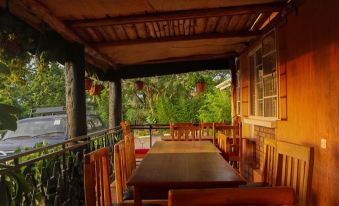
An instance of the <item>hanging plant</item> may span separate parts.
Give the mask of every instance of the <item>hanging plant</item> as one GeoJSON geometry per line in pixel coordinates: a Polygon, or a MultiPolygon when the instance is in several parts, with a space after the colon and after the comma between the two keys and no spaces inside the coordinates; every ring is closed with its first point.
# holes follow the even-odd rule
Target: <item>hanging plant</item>
{"type": "Polygon", "coordinates": [[[201,77],[197,79],[196,82],[196,92],[197,92],[199,93],[204,92],[205,88],[205,83],[206,85],[205,79],[202,77],[201,77]]]}
{"type": "Polygon", "coordinates": [[[93,82],[93,80],[88,78],[85,78],[85,90],[87,90],[87,91],[91,89],[93,82]]]}
{"type": "Polygon", "coordinates": [[[89,93],[91,96],[98,95],[100,94],[103,89],[103,86],[101,85],[96,84],[96,85],[93,84],[90,89],[89,92],[89,93]]]}
{"type": "Polygon", "coordinates": [[[143,90],[144,86],[144,82],[140,80],[136,80],[138,81],[135,81],[135,85],[136,89],[140,91],[141,90],[143,90]]]}

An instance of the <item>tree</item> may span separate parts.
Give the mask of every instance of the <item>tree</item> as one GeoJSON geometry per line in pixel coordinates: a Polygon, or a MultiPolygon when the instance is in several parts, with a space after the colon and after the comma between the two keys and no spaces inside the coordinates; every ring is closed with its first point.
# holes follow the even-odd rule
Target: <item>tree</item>
{"type": "Polygon", "coordinates": [[[229,121],[230,117],[230,97],[229,92],[221,92],[214,87],[219,83],[231,76],[228,71],[205,71],[200,72],[153,77],[138,79],[146,83],[142,91],[136,91],[134,84],[135,80],[127,80],[123,81],[123,103],[124,119],[134,123],[160,123],[179,122],[222,121],[229,121]],[[207,87],[204,93],[195,93],[195,84],[199,78],[203,78],[207,85],[207,87]]]}
{"type": "MultiPolygon", "coordinates": [[[[5,104],[1,104],[0,102],[0,114],[1,112],[0,119],[0,130],[8,130],[6,129],[15,130],[16,128],[16,115],[20,113],[20,110],[15,107],[5,104]]],[[[5,74],[10,74],[10,70],[7,66],[7,65],[1,62],[0,63],[0,73],[5,74]]]]}

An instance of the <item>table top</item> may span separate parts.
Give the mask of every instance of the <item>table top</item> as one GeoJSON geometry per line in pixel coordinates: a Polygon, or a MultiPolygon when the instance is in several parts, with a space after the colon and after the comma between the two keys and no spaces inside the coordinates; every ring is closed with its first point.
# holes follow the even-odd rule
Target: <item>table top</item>
{"type": "Polygon", "coordinates": [[[219,153],[157,153],[155,154],[148,154],[143,160],[140,165],[129,179],[127,184],[131,186],[146,187],[155,187],[176,189],[177,188],[202,188],[233,187],[246,183],[244,179],[238,175],[238,174],[222,157],[219,153]]]}
{"type": "Polygon", "coordinates": [[[148,153],[150,154],[161,153],[207,153],[205,152],[211,153],[209,152],[216,153],[220,153],[220,150],[213,145],[214,144],[209,141],[157,141],[152,147],[148,153]]]}
{"type": "MultiPolygon", "coordinates": [[[[184,139],[184,137],[182,137],[182,140],[178,140],[176,136],[173,140],[171,137],[172,136],[164,136],[166,137],[162,137],[161,140],[164,141],[183,141],[181,142],[186,141],[192,141],[191,137],[187,140],[184,139]]],[[[211,136],[204,136],[200,139],[202,140],[199,140],[199,138],[197,135],[195,138],[195,141],[209,141],[213,141],[213,137],[211,136]]]]}

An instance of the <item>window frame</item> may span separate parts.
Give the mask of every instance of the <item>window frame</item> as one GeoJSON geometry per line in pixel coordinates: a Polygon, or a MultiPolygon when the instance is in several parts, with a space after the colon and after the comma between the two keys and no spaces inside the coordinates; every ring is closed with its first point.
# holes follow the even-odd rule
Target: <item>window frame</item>
{"type": "Polygon", "coordinates": [[[248,117],[251,119],[267,121],[274,121],[279,120],[280,116],[279,103],[279,66],[278,61],[279,53],[278,55],[277,33],[275,30],[271,30],[262,37],[260,44],[249,51],[248,55],[249,83],[249,88],[248,97],[249,101],[248,108],[248,117]],[[264,75],[263,73],[261,82],[257,82],[256,71],[254,74],[254,92],[255,90],[254,98],[254,102],[252,102],[252,88],[251,79],[252,81],[251,72],[252,74],[251,67],[251,57],[255,58],[253,64],[254,72],[257,68],[262,67],[262,71],[264,74],[263,62],[263,58],[272,54],[275,53],[275,79],[276,83],[275,84],[276,90],[275,95],[265,96],[264,79],[266,77],[274,74],[274,72],[264,75]],[[267,99],[276,97],[275,116],[265,116],[265,98],[267,99]],[[263,40],[268,36],[272,34],[273,32],[275,39],[274,43],[275,49],[263,55],[263,40]],[[262,115],[258,115],[258,108],[257,85],[262,83],[262,93],[263,91],[262,98],[262,115]],[[256,53],[261,49],[261,64],[256,64],[256,53]],[[252,109],[252,103],[254,103],[254,114],[253,116],[252,109]]]}

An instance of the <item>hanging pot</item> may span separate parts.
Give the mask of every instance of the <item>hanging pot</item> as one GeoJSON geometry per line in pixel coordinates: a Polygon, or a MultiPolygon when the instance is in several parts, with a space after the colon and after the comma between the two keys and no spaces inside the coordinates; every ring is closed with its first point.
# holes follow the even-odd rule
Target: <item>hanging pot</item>
{"type": "Polygon", "coordinates": [[[204,92],[205,88],[205,82],[198,82],[200,83],[196,83],[196,91],[200,93],[203,92],[204,92]]]}
{"type": "Polygon", "coordinates": [[[85,90],[87,90],[87,91],[91,89],[93,82],[93,80],[88,78],[85,78],[85,90]]]}
{"type": "Polygon", "coordinates": [[[144,86],[144,82],[139,80],[135,82],[135,86],[137,90],[143,90],[144,86]]]}
{"type": "Polygon", "coordinates": [[[89,93],[91,96],[98,95],[100,94],[103,89],[103,86],[101,85],[92,85],[89,91],[89,93]]]}

